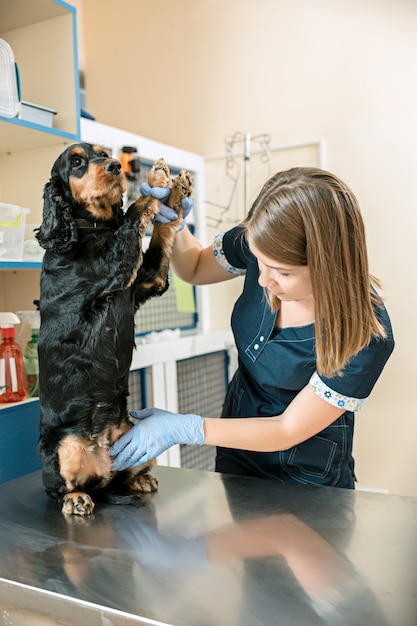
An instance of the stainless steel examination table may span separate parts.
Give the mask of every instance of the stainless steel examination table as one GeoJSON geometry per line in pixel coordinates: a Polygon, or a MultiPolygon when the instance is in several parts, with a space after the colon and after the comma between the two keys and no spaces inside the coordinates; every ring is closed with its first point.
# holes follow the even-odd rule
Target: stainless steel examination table
{"type": "Polygon", "coordinates": [[[19,626],[75,625],[80,626],[114,626],[134,624],[166,624],[178,626],[314,626],[320,624],[351,626],[417,626],[417,498],[411,498],[328,488],[282,485],[270,480],[252,479],[192,470],[158,467],[153,471],[159,480],[159,491],[144,498],[144,506],[119,506],[97,503],[94,515],[88,518],[66,517],[45,497],[39,471],[0,485],[0,624],[19,626]]]}

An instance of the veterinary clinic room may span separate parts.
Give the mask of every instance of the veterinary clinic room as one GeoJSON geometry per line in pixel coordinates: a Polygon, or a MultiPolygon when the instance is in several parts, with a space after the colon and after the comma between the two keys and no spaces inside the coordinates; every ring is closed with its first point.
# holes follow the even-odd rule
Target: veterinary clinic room
{"type": "Polygon", "coordinates": [[[416,279],[417,257],[417,0],[159,0],[0,0],[0,626],[417,626],[417,410],[414,405],[417,371],[416,279]]]}

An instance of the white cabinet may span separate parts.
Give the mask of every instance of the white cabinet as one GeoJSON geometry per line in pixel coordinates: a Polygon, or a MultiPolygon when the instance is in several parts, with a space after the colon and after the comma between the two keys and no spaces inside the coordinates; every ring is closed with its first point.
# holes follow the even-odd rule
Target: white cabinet
{"type": "MultiPolygon", "coordinates": [[[[56,110],[53,129],[17,118],[11,119],[0,117],[0,201],[25,207],[31,211],[27,218],[27,224],[39,224],[41,220],[43,187],[49,178],[51,165],[66,144],[77,142],[80,136],[80,111],[79,102],[76,15],[75,8],[59,0],[2,0],[0,12],[0,37],[10,44],[21,75],[21,99],[56,110]]],[[[39,264],[3,263],[0,261],[0,310],[32,309],[32,300],[39,298],[39,264]]]]}
{"type": "Polygon", "coordinates": [[[0,36],[10,44],[19,68],[21,83],[21,96],[23,100],[54,109],[58,112],[54,117],[54,128],[46,127],[16,118],[6,120],[0,117],[0,154],[13,153],[61,144],[65,141],[71,141],[79,137],[79,124],[80,116],[79,105],[76,13],[74,8],[59,0],[2,0],[0,18],[0,36]]]}
{"type": "MultiPolygon", "coordinates": [[[[79,141],[80,133],[80,109],[79,105],[76,15],[75,9],[61,0],[1,0],[0,15],[0,37],[10,44],[21,75],[21,95],[23,100],[57,110],[53,128],[40,125],[17,118],[11,119],[0,117],[0,201],[29,208],[31,212],[27,219],[28,224],[39,224],[41,220],[43,187],[49,178],[51,165],[65,145],[79,141]]],[[[39,426],[39,401],[31,400],[23,403],[4,405],[0,413],[1,454],[0,459],[0,483],[39,467],[39,461],[36,454],[36,444],[39,426]]],[[[0,311],[13,311],[33,308],[32,300],[39,298],[40,263],[4,263],[0,261],[0,311]]],[[[22,346],[28,338],[22,338],[22,346]]]]}

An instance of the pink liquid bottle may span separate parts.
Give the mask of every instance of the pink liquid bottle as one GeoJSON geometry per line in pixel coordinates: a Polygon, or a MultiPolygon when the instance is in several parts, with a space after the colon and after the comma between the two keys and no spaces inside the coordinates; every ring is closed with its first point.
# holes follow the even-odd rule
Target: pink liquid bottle
{"type": "Polygon", "coordinates": [[[0,323],[2,342],[0,345],[0,403],[7,403],[18,402],[26,399],[28,390],[28,382],[23,359],[22,351],[15,339],[15,331],[14,324],[20,323],[19,318],[13,313],[0,313],[0,323]]]}

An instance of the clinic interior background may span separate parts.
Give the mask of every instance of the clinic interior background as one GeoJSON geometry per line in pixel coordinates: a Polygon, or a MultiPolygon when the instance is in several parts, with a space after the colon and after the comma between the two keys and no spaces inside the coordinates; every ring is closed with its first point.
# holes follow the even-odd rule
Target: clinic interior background
{"type": "MultiPolygon", "coordinates": [[[[366,224],[371,271],[381,279],[396,338],[396,349],[370,398],[358,415],[354,447],[359,485],[402,495],[417,496],[417,411],[415,402],[417,337],[415,272],[417,267],[417,78],[417,3],[413,0],[186,0],[160,0],[157,4],[142,0],[72,0],[77,10],[79,61],[85,76],[86,108],[99,121],[206,157],[205,209],[208,217],[203,238],[210,242],[213,235],[240,221],[245,214],[242,145],[236,144],[234,162],[228,162],[226,139],[238,133],[261,137],[251,142],[249,202],[274,171],[297,165],[318,165],[333,172],[350,185],[360,202],[366,224]],[[261,139],[265,133],[270,139],[269,158],[265,158],[261,139]]],[[[226,328],[240,285],[238,280],[210,287],[212,328],[226,328]]]]}

